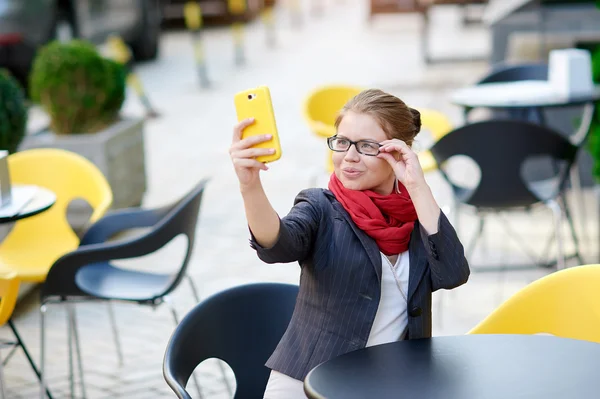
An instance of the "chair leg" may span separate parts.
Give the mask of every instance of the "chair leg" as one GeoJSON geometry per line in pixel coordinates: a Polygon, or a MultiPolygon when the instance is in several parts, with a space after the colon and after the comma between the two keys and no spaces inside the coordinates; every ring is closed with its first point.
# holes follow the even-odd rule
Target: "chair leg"
{"type": "Polygon", "coordinates": [[[44,373],[45,361],[45,321],[46,305],[42,304],[40,307],[40,375],[40,398],[45,399],[46,395],[45,372],[44,373]]]}
{"type": "Polygon", "coordinates": [[[76,320],[76,315],[75,308],[74,304],[67,304],[67,309],[68,309],[73,338],[75,346],[75,350],[77,358],[78,365],[80,378],[80,382],[82,398],[87,398],[85,387],[84,374],[81,353],[79,338],[77,329],[76,320]]]}
{"type": "Polygon", "coordinates": [[[459,236],[460,238],[460,211],[461,203],[456,199],[454,199],[454,202],[452,207],[452,211],[453,215],[452,216],[453,226],[458,237],[459,236]]]}
{"type": "MultiPolygon", "coordinates": [[[[29,352],[15,326],[12,320],[9,319],[8,324],[11,330],[17,341],[17,346],[20,346],[24,353],[29,363],[37,377],[41,382],[41,373],[36,366],[29,352]]],[[[52,399],[52,396],[48,388],[45,389],[48,398],[52,399]]],[[[0,364],[1,366],[1,361],[0,364]]]]}
{"type": "Polygon", "coordinates": [[[485,220],[483,216],[479,213],[479,221],[478,230],[475,234],[470,243],[466,252],[466,257],[468,261],[470,261],[477,243],[483,233],[485,224],[485,220]]]}
{"type": "Polygon", "coordinates": [[[8,355],[3,359],[2,364],[3,365],[5,366],[9,361],[12,357],[18,348],[18,345],[13,345],[8,355]]]}
{"type": "MultiPolygon", "coordinates": [[[[572,185],[572,189],[576,199],[578,203],[577,206],[579,211],[579,215],[581,222],[581,241],[588,244],[587,227],[587,214],[585,206],[585,199],[581,184],[581,181],[579,173],[578,165],[576,162],[570,170],[570,180],[572,185]]],[[[564,201],[564,205],[566,212],[568,208],[565,196],[564,201]]],[[[570,218],[568,215],[567,217],[569,220],[570,218]]],[[[572,224],[572,221],[569,222],[572,224]]]]}
{"type": "Polygon", "coordinates": [[[107,304],[112,333],[115,346],[117,353],[118,360],[119,366],[123,366],[124,362],[124,356],[123,358],[122,348],[121,344],[115,316],[114,312],[114,308],[111,301],[107,301],[107,304]]]}
{"type": "Polygon", "coordinates": [[[556,239],[557,247],[557,270],[561,270],[565,268],[565,263],[564,250],[562,236],[561,232],[562,224],[562,210],[560,204],[555,200],[546,201],[546,205],[552,210],[554,218],[556,239]]]}
{"type": "Polygon", "coordinates": [[[571,234],[575,248],[575,255],[580,265],[586,264],[582,256],[581,256],[579,239],[578,238],[571,213],[566,201],[565,195],[562,198],[562,204],[564,211],[565,216],[568,222],[571,234]]]}
{"type": "Polygon", "coordinates": [[[67,310],[66,314],[67,318],[66,320],[67,324],[67,335],[68,355],[69,377],[70,395],[71,399],[75,399],[75,385],[74,370],[73,347],[73,338],[72,331],[73,333],[72,324],[70,318],[70,314],[67,310]]]}
{"type": "Polygon", "coordinates": [[[191,275],[187,274],[186,273],[186,278],[188,279],[194,300],[196,301],[196,304],[200,302],[200,297],[196,286],[191,275]]]}

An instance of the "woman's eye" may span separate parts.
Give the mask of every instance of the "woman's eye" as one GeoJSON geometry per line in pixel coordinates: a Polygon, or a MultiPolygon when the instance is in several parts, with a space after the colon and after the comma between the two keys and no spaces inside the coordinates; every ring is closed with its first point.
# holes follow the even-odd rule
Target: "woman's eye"
{"type": "Polygon", "coordinates": [[[361,144],[361,148],[362,150],[366,150],[373,151],[378,149],[378,145],[371,143],[364,142],[362,143],[361,144]]]}

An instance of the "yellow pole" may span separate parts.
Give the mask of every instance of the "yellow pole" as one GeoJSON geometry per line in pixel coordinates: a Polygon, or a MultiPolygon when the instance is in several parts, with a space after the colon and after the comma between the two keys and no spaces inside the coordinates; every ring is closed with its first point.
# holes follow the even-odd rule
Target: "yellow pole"
{"type": "Polygon", "coordinates": [[[198,71],[201,87],[205,88],[210,86],[210,84],[207,73],[207,69],[201,30],[203,24],[202,11],[200,6],[197,1],[188,1],[184,6],[184,16],[187,29],[189,30],[192,36],[192,40],[194,51],[194,56],[198,71]]]}
{"type": "MultiPolygon", "coordinates": [[[[244,26],[242,22],[236,22],[233,22],[231,27],[234,47],[234,57],[236,65],[242,65],[245,63],[244,46],[244,26]]],[[[231,14],[237,17],[239,17],[246,12],[247,8],[246,0],[228,0],[228,8],[231,14]]]]}
{"type": "MultiPolygon", "coordinates": [[[[132,55],[130,50],[120,36],[111,35],[107,40],[106,44],[107,46],[109,59],[110,58],[125,66],[130,62],[132,55]]],[[[132,66],[128,72],[126,83],[135,91],[146,110],[147,114],[147,117],[157,117],[159,114],[155,111],[150,102],[148,97],[145,92],[141,79],[134,72],[132,66]]]]}
{"type": "Polygon", "coordinates": [[[274,13],[274,6],[265,6],[261,14],[262,20],[264,25],[266,29],[266,39],[268,47],[274,47],[276,44],[275,34],[274,13]]]}

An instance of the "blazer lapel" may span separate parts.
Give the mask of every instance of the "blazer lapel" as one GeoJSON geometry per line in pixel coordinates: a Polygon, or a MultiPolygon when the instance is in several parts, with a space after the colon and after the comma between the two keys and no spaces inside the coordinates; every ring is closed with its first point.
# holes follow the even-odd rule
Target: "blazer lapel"
{"type": "Polygon", "coordinates": [[[424,247],[421,243],[421,238],[419,232],[420,227],[418,222],[416,222],[411,237],[409,245],[409,272],[408,299],[409,302],[424,275],[426,269],[427,255],[424,247]]]}
{"type": "Polygon", "coordinates": [[[381,255],[375,241],[364,232],[358,228],[352,220],[350,216],[340,203],[336,200],[334,203],[334,205],[339,212],[344,218],[355,234],[359,239],[365,250],[374,268],[380,282],[382,277],[381,275],[382,273],[381,266],[382,268],[381,255]]]}

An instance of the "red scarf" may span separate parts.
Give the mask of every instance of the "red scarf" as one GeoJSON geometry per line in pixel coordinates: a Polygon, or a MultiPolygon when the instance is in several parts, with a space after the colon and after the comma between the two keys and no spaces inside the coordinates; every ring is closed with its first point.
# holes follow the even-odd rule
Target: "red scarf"
{"type": "Polygon", "coordinates": [[[345,188],[333,172],[328,187],[349,214],[356,225],[368,235],[375,240],[381,252],[388,256],[400,254],[408,249],[411,233],[414,227],[414,223],[417,219],[416,211],[407,191],[401,183],[397,182],[401,194],[395,191],[388,195],[382,195],[370,190],[359,191],[345,188]]]}

